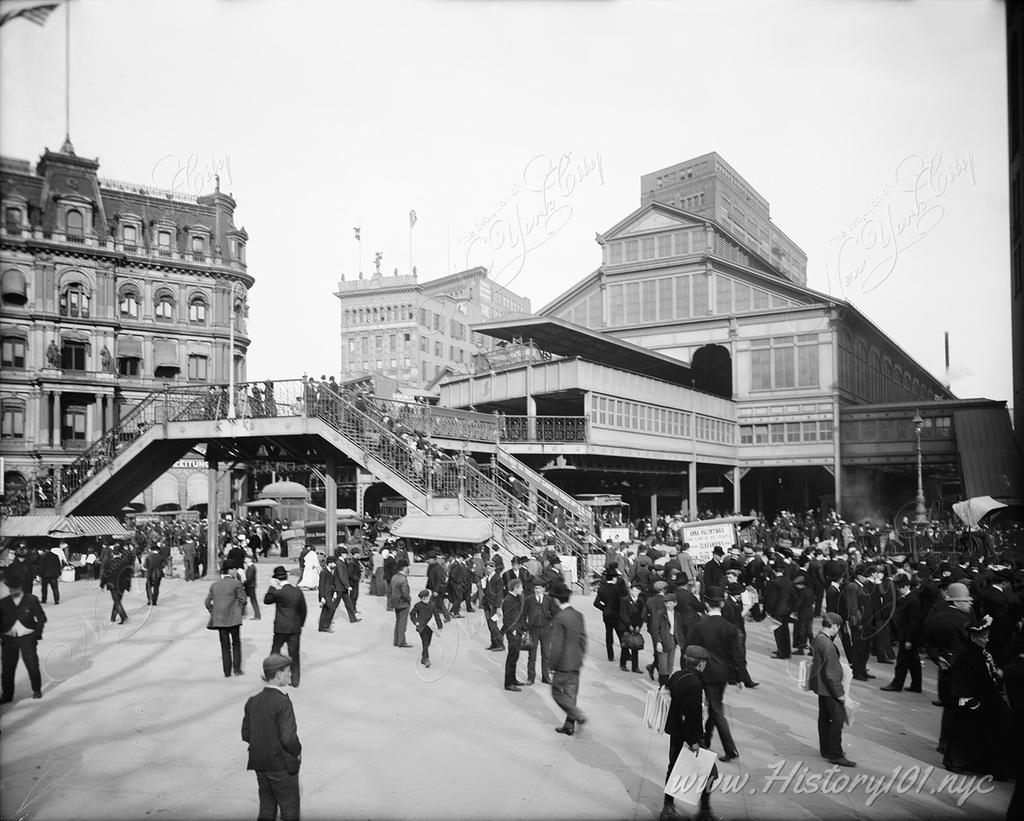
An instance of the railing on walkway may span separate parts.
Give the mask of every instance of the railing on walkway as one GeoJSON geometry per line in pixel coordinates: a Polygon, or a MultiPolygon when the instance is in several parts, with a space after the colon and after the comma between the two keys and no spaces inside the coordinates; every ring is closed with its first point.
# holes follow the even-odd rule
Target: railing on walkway
{"type": "Polygon", "coordinates": [[[501,416],[503,424],[500,439],[505,442],[585,442],[589,440],[588,419],[584,416],[501,416]]]}

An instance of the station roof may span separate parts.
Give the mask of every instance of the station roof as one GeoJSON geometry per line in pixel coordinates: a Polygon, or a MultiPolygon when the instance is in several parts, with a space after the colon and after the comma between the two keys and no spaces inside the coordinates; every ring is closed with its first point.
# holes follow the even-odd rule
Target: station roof
{"type": "Polygon", "coordinates": [[[541,349],[555,355],[568,358],[575,357],[687,387],[692,387],[691,370],[689,365],[668,356],[598,331],[594,331],[557,317],[520,316],[472,326],[472,331],[508,341],[531,339],[541,349]]]}

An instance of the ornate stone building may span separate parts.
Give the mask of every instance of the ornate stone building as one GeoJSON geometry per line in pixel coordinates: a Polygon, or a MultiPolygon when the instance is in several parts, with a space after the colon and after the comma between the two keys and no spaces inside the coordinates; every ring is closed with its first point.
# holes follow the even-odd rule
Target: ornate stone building
{"type": "MultiPolygon", "coordinates": [[[[0,230],[0,288],[3,379],[0,388],[4,472],[8,503],[26,493],[34,495],[37,506],[48,506],[56,468],[69,463],[147,393],[167,385],[227,381],[230,366],[240,381],[245,379],[247,292],[254,283],[246,268],[247,231],[234,225],[235,199],[219,190],[197,197],[98,177],[99,161],[77,156],[69,142],[58,152],[45,150],[38,163],[0,158],[3,220],[0,230]],[[230,317],[235,316],[235,351],[229,349],[230,317]]],[[[187,477],[180,477],[182,508],[186,506],[187,477]]]]}

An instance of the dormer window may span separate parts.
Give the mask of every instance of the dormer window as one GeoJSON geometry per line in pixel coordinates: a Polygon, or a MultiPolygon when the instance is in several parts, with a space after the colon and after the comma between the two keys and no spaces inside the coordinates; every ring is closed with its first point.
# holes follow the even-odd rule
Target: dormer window
{"type": "Polygon", "coordinates": [[[69,209],[66,215],[66,233],[69,238],[80,238],[84,237],[84,218],[82,212],[76,209],[69,209]]]}
{"type": "Polygon", "coordinates": [[[159,230],[157,233],[157,248],[161,256],[170,256],[171,248],[171,233],[167,230],[159,230]]]}
{"type": "Polygon", "coordinates": [[[22,212],[21,208],[15,207],[8,207],[4,209],[5,225],[5,229],[8,234],[20,235],[22,231],[22,212]]]}
{"type": "Polygon", "coordinates": [[[200,235],[193,235],[191,238],[191,250],[194,257],[201,258],[205,256],[206,250],[206,241],[204,236],[200,235]]]}
{"type": "Polygon", "coordinates": [[[126,250],[131,251],[136,251],[138,240],[138,228],[134,225],[126,225],[122,227],[122,240],[126,250]]]}

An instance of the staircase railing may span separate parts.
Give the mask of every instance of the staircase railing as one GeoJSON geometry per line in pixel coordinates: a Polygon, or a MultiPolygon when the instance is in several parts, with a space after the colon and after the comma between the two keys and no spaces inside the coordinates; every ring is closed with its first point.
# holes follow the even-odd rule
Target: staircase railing
{"type": "Polygon", "coordinates": [[[586,541],[586,534],[593,534],[593,520],[591,512],[559,489],[560,498],[556,500],[547,495],[551,490],[542,486],[536,494],[529,493],[528,485],[520,475],[530,470],[520,471],[517,465],[513,467],[502,463],[500,459],[495,459],[483,470],[500,486],[515,497],[523,504],[536,509],[539,517],[566,532],[584,534],[581,540],[586,541]]]}
{"type": "MultiPolygon", "coordinates": [[[[496,450],[496,460],[506,476],[510,473],[525,478],[528,482],[536,485],[539,491],[549,498],[552,504],[563,510],[566,516],[589,533],[593,527],[593,513],[587,506],[581,504],[569,494],[554,484],[513,455],[499,446],[496,450]]],[[[511,485],[510,477],[507,484],[511,485]]]]}

